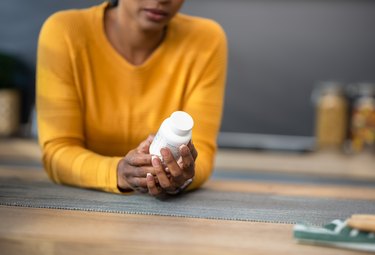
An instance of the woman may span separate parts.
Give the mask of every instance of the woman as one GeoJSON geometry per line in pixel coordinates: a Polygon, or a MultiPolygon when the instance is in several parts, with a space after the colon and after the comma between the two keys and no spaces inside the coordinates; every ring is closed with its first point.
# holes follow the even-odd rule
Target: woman
{"type": "Polygon", "coordinates": [[[211,20],[178,14],[184,0],[121,0],[113,4],[106,2],[88,9],[63,11],[52,15],[44,24],[39,37],[37,67],[37,106],[40,144],[42,148],[44,166],[51,179],[58,183],[119,193],[133,191],[147,192],[154,196],[164,193],[176,194],[186,188],[195,189],[204,183],[211,174],[216,146],[216,141],[221,119],[227,58],[226,37],[220,26],[211,20]],[[149,146],[161,122],[176,110],[186,111],[194,118],[193,142],[180,148],[181,158],[177,163],[168,149],[161,149],[163,163],[149,154],[149,146]],[[166,174],[166,166],[171,174],[166,174]]]}

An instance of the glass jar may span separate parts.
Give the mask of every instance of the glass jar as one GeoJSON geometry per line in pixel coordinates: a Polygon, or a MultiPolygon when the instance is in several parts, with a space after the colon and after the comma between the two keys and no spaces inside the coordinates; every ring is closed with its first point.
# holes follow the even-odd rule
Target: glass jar
{"type": "Polygon", "coordinates": [[[375,84],[367,83],[357,84],[357,90],[358,95],[355,100],[353,106],[350,129],[351,147],[354,152],[359,152],[367,150],[375,151],[375,84]]]}
{"type": "Polygon", "coordinates": [[[330,149],[341,150],[347,136],[348,122],[348,104],[343,87],[340,83],[334,82],[325,82],[320,84],[316,104],[316,124],[315,128],[316,138],[316,145],[318,149],[330,149]]]}
{"type": "Polygon", "coordinates": [[[0,89],[0,136],[3,137],[10,136],[16,134],[19,128],[20,114],[20,101],[19,92],[14,89],[0,89]]]}

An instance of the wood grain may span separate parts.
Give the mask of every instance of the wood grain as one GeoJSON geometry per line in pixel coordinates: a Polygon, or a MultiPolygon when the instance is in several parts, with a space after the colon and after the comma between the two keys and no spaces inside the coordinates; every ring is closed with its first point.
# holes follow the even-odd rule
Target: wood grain
{"type": "Polygon", "coordinates": [[[237,254],[310,254],[314,255],[357,254],[352,251],[332,249],[323,247],[299,245],[292,237],[292,225],[254,222],[227,221],[157,216],[128,215],[43,209],[23,208],[0,206],[0,245],[3,254],[141,254],[237,254]]]}
{"type": "Polygon", "coordinates": [[[4,139],[0,139],[0,159],[7,160],[11,160],[31,162],[40,162],[42,157],[41,150],[36,140],[28,139],[6,139],[2,138],[4,139]]]}
{"type": "Polygon", "coordinates": [[[301,154],[266,152],[258,152],[243,150],[232,150],[222,149],[218,151],[215,162],[216,168],[229,170],[256,171],[283,173],[302,174],[314,176],[343,178],[361,180],[375,180],[375,154],[364,153],[360,154],[346,155],[342,153],[330,151],[317,152],[301,154]]]}

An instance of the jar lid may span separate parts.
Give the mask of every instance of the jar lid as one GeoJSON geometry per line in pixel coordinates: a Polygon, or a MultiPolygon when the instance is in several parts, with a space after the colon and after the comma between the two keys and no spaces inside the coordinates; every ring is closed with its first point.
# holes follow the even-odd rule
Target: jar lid
{"type": "Polygon", "coordinates": [[[311,100],[314,104],[318,103],[321,96],[328,95],[332,95],[345,96],[345,92],[343,84],[339,82],[335,81],[325,81],[317,83],[312,92],[311,96],[311,100]]]}
{"type": "Polygon", "coordinates": [[[188,113],[181,111],[177,111],[173,113],[172,113],[170,117],[171,123],[172,124],[171,127],[176,134],[181,135],[185,135],[189,133],[193,127],[194,123],[193,119],[192,118],[188,113]]]}

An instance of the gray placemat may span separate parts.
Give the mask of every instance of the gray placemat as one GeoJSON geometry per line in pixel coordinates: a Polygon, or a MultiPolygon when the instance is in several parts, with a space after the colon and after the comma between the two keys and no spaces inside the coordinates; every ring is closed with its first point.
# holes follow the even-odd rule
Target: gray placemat
{"type": "Polygon", "coordinates": [[[344,219],[355,213],[370,214],[375,214],[375,201],[357,200],[350,200],[271,195],[235,192],[227,192],[204,188],[176,197],[166,197],[158,199],[145,195],[138,194],[128,195],[118,195],[97,191],[57,185],[46,179],[35,181],[31,181],[18,177],[2,177],[0,181],[0,205],[77,210],[117,213],[155,215],[230,220],[253,221],[284,223],[305,223],[321,225],[334,219],[344,219]]]}

